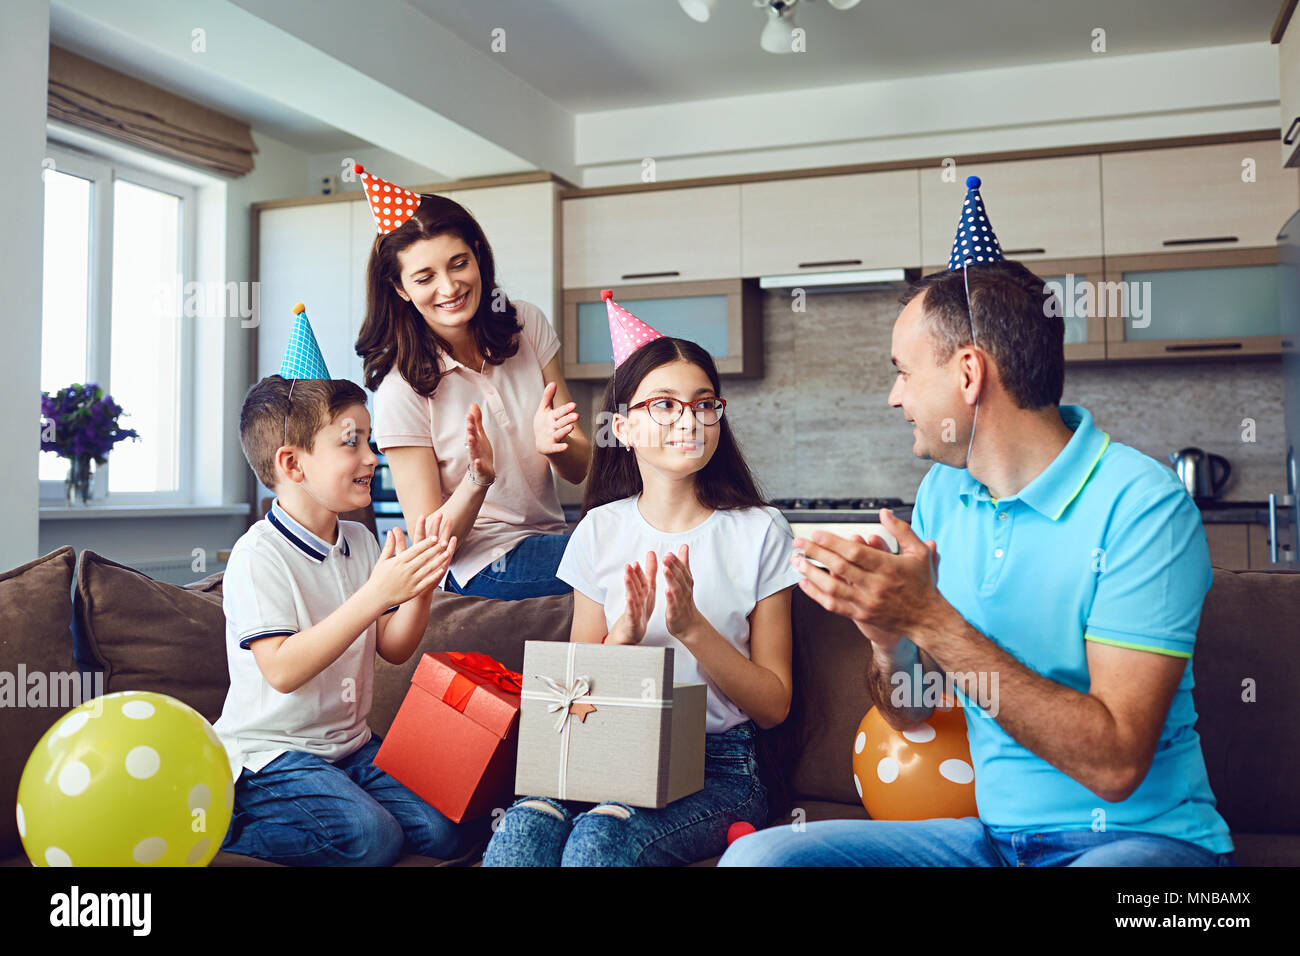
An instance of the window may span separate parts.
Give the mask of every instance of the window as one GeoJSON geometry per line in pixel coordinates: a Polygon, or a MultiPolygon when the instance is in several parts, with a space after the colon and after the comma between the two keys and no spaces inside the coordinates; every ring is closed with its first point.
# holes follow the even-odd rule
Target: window
{"type": "MultiPolygon", "coordinates": [[[[124,410],[120,425],[137,430],[140,440],[119,442],[96,474],[96,495],[112,494],[114,503],[181,502],[190,500],[189,432],[191,364],[191,336],[182,297],[193,263],[195,191],[191,185],[118,163],[51,146],[47,152],[55,164],[45,172],[45,210],[41,388],[51,393],[74,382],[97,382],[124,410]]],[[[39,454],[43,499],[60,499],[67,463],[49,451],[39,454]]]]}

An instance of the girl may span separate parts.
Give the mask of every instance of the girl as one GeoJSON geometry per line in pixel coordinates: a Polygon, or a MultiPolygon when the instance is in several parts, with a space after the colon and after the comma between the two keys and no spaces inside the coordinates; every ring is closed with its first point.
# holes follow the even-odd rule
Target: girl
{"type": "Polygon", "coordinates": [[[558,338],[542,310],[526,302],[509,300],[497,285],[492,250],[475,218],[453,199],[429,194],[416,195],[370,176],[360,168],[380,232],[372,247],[367,274],[367,312],[355,348],[364,361],[365,385],[375,393],[374,441],[386,457],[403,513],[409,518],[419,514],[442,514],[444,533],[462,541],[443,586],[449,591],[510,600],[569,591],[554,575],[567,541],[567,527],[552,476],[552,468],[574,485],[584,479],[591,451],[561,371],[558,338]],[[374,199],[405,204],[400,217],[374,199]]]}
{"type": "Polygon", "coordinates": [[[556,575],[575,587],[571,641],[674,647],[674,681],[707,684],[705,788],[659,809],[634,808],[621,803],[583,804],[531,797],[517,800],[502,818],[484,856],[484,865],[673,865],[694,863],[724,852],[729,825],[742,820],[759,829],[767,824],[767,794],[758,777],[755,751],[756,727],[771,728],[786,719],[791,699],[791,587],[801,578],[788,562],[793,534],[779,512],[766,505],[726,423],[718,373],[706,350],[684,339],[657,337],[633,351],[606,388],[601,423],[612,422],[617,441],[597,440],[584,501],[584,516],[573,533],[556,575]]]}

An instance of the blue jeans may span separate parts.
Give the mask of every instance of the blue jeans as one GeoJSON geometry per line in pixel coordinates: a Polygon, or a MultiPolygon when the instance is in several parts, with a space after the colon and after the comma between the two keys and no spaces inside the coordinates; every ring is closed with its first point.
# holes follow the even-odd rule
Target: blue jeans
{"type": "Polygon", "coordinates": [[[539,534],[524,539],[509,552],[474,575],[466,585],[460,585],[450,571],[446,575],[444,587],[449,592],[505,600],[515,600],[546,595],[570,593],[573,589],[570,585],[556,578],[555,574],[569,540],[568,534],[539,534]]]}
{"type": "Polygon", "coordinates": [[[1097,832],[1088,829],[1063,831],[998,833],[976,817],[914,821],[834,820],[807,823],[801,831],[791,826],[774,827],[743,837],[730,847],[718,865],[729,866],[1234,866],[1234,853],[1216,853],[1193,843],[1161,835],[1116,830],[1097,832]]]}
{"type": "Polygon", "coordinates": [[[281,754],[256,773],[244,768],[235,786],[234,811],[222,850],[288,865],[319,866],[341,865],[384,866],[394,864],[404,851],[442,859],[452,859],[466,851],[480,831],[486,836],[487,828],[483,820],[454,823],[392,777],[375,767],[372,761],[382,740],[376,733],[362,748],[335,763],[301,750],[281,754]]]}
{"type": "Polygon", "coordinates": [[[750,721],[724,732],[706,735],[705,788],[658,809],[634,808],[621,803],[590,804],[533,797],[517,800],[500,820],[483,858],[483,866],[673,866],[697,862],[724,852],[728,827],[741,820],[760,828],[767,824],[767,792],[759,780],[755,752],[756,728],[750,721]]]}

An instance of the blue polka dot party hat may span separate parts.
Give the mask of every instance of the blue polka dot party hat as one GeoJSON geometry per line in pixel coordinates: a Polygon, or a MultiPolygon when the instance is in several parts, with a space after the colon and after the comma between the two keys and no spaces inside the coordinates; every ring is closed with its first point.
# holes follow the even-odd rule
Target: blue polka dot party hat
{"type": "Polygon", "coordinates": [[[966,178],[967,191],[948,265],[949,270],[959,269],[969,264],[979,264],[1002,260],[1003,256],[1000,246],[991,226],[979,189],[982,181],[976,175],[966,178]]]}
{"type": "Polygon", "coordinates": [[[294,308],[295,319],[279,373],[284,379],[331,379],[302,303],[297,303],[294,308]]]}

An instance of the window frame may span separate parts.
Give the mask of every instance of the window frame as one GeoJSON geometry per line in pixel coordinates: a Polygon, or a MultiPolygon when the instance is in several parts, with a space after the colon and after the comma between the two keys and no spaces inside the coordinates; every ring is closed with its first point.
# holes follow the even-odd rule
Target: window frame
{"type": "MultiPolygon", "coordinates": [[[[112,390],[111,373],[114,193],[117,180],[172,194],[180,199],[179,256],[180,288],[176,291],[184,304],[186,285],[194,280],[197,237],[197,190],[194,185],[115,159],[47,141],[46,155],[55,162],[54,169],[91,181],[90,240],[88,267],[86,381],[96,381],[108,395],[112,390]]],[[[193,503],[194,475],[193,415],[195,410],[194,381],[194,328],[181,308],[178,348],[177,488],[169,491],[108,493],[108,481],[113,459],[111,453],[105,466],[96,466],[93,482],[93,502],[86,510],[105,505],[180,505],[193,503]]],[[[64,480],[40,480],[40,504],[55,507],[65,501],[64,480]]],[[[130,427],[130,419],[123,419],[123,426],[130,427]]]]}

